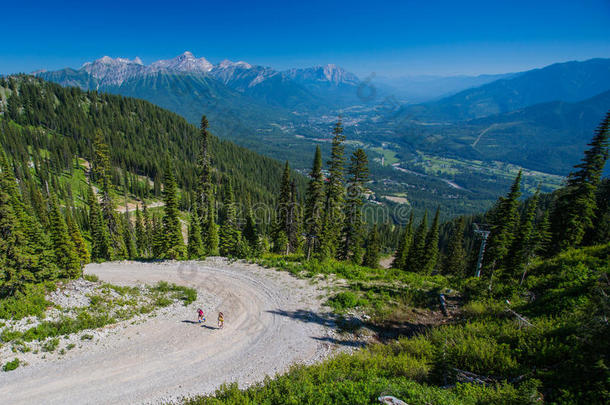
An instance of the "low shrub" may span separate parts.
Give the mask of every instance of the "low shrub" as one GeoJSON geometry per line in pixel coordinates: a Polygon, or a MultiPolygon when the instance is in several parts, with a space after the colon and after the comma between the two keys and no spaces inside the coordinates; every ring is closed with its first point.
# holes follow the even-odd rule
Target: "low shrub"
{"type": "Polygon", "coordinates": [[[2,368],[3,371],[6,372],[14,370],[20,366],[20,360],[17,358],[15,358],[15,359],[4,364],[2,368]]]}

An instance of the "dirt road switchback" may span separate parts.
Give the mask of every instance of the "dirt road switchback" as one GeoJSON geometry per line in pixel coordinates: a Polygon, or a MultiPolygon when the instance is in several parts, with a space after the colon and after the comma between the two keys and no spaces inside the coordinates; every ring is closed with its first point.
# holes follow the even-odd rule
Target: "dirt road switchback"
{"type": "Polygon", "coordinates": [[[182,396],[212,392],[224,382],[237,382],[242,386],[260,381],[266,376],[285,371],[294,363],[311,363],[322,359],[331,352],[330,338],[332,323],[324,321],[321,310],[321,291],[307,281],[297,279],[286,273],[241,263],[230,263],[223,259],[212,258],[202,262],[179,262],[157,263],[116,262],[88,265],[84,273],[97,275],[101,281],[122,285],[153,284],[161,280],[197,288],[198,300],[188,306],[174,305],[141,322],[125,322],[107,327],[110,331],[94,342],[78,347],[55,359],[37,362],[0,375],[0,397],[3,403],[57,403],[157,403],[174,400],[182,396]],[[196,323],[196,311],[201,306],[208,320],[204,325],[196,323]],[[218,311],[224,312],[225,324],[224,329],[216,329],[218,311]]]}

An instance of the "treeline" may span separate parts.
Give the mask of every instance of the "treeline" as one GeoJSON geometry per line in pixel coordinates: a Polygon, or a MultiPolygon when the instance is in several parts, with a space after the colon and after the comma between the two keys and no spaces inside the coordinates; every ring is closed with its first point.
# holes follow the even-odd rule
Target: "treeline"
{"type": "Polygon", "coordinates": [[[608,156],[608,133],[610,125],[610,112],[596,131],[582,161],[568,177],[566,186],[549,195],[541,195],[539,191],[524,202],[520,201],[521,193],[522,173],[518,174],[506,196],[500,198],[493,208],[484,215],[460,217],[442,226],[439,244],[438,211],[431,226],[428,230],[426,214],[415,230],[412,218],[403,231],[393,264],[395,268],[426,274],[434,272],[466,278],[474,276],[477,263],[488,287],[497,286],[495,290],[501,293],[503,288],[512,288],[521,283],[526,276],[528,268],[534,257],[550,257],[568,248],[601,244],[610,240],[610,180],[601,178],[608,156]],[[481,252],[482,239],[475,236],[487,234],[487,239],[481,252]],[[473,229],[476,225],[480,231],[476,235],[473,229]]]}

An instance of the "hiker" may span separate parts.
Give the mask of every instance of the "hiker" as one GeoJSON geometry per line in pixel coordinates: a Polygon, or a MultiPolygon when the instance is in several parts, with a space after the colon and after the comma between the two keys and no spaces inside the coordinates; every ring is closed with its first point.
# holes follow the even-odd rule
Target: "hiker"
{"type": "Polygon", "coordinates": [[[203,312],[201,308],[199,308],[197,312],[198,312],[198,322],[201,323],[203,321],[205,324],[205,320],[206,320],[203,312]]]}
{"type": "Polygon", "coordinates": [[[219,312],[218,317],[218,328],[222,329],[224,325],[224,316],[222,312],[219,312]]]}

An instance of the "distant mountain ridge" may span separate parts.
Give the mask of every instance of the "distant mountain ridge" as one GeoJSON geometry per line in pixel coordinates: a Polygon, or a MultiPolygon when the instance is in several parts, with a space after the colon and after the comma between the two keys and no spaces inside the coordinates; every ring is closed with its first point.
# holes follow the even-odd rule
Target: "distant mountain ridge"
{"type": "Polygon", "coordinates": [[[537,104],[554,101],[577,102],[594,96],[610,89],[610,59],[598,58],[580,62],[573,61],[553,64],[542,68],[526,71],[511,77],[493,81],[478,87],[471,88],[434,102],[403,107],[398,115],[417,121],[448,122],[464,121],[509,112],[537,104]]]}
{"type": "Polygon", "coordinates": [[[61,71],[71,77],[80,76],[85,72],[90,75],[99,86],[120,86],[124,81],[160,73],[171,74],[175,73],[208,75],[239,91],[243,91],[261,84],[267,80],[272,80],[278,76],[284,81],[294,80],[300,84],[327,82],[336,85],[356,85],[360,82],[357,76],[333,64],[302,69],[292,69],[282,72],[273,69],[269,67],[255,66],[243,61],[233,62],[226,60],[214,65],[203,57],[197,58],[188,50],[172,59],[155,61],[146,66],[139,57],[132,60],[124,58],[113,58],[106,56],[91,62],[84,63],[80,69],[67,68],[54,72],[39,71],[34,73],[44,78],[50,76],[58,78],[61,71]]]}

